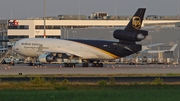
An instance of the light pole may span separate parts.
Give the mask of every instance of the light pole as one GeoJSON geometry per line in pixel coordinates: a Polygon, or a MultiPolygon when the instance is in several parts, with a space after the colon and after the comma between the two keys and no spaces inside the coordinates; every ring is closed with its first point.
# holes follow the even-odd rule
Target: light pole
{"type": "MultiPolygon", "coordinates": [[[[151,33],[151,44],[153,44],[153,31],[149,31],[147,32],[151,33]]],[[[151,50],[152,50],[152,49],[151,48],[151,50]]]]}
{"type": "Polygon", "coordinates": [[[179,54],[180,56],[179,51],[179,47],[180,49],[179,44],[179,38],[177,38],[176,44],[178,44],[178,46],[177,57],[178,55],[177,59],[178,57],[177,62],[179,62],[179,54]]]}
{"type": "Polygon", "coordinates": [[[179,4],[179,0],[177,0],[177,21],[179,18],[179,8],[180,10],[179,4]]]}
{"type": "Polygon", "coordinates": [[[74,40],[75,38],[76,31],[72,31],[73,35],[74,40]]]}
{"type": "Polygon", "coordinates": [[[117,0],[115,0],[115,16],[117,16],[117,5],[116,7],[117,0]]]}
{"type": "Polygon", "coordinates": [[[66,39],[68,39],[69,35],[68,36],[69,33],[68,32],[69,30],[67,28],[67,34],[66,39]]]}
{"type": "Polygon", "coordinates": [[[46,0],[44,0],[44,38],[46,38],[46,0]]]}
{"type": "Polygon", "coordinates": [[[80,17],[80,0],[78,0],[79,8],[78,9],[79,13],[78,20],[82,19],[80,17]]]}
{"type": "MultiPolygon", "coordinates": [[[[155,31],[150,31],[152,30],[148,31],[148,33],[151,33],[151,37],[150,41],[152,42],[149,43],[153,44],[153,32],[155,31]]],[[[154,54],[149,55],[152,57],[154,57],[154,54]]],[[[153,47],[150,47],[151,51],[153,47]]]]}

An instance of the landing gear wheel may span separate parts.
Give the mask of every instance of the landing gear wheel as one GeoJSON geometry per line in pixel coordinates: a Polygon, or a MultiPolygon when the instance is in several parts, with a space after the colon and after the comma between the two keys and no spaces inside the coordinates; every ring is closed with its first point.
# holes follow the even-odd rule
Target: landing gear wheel
{"type": "Polygon", "coordinates": [[[89,67],[89,64],[88,63],[84,63],[83,62],[82,67],[89,67]]]}
{"type": "Polygon", "coordinates": [[[72,63],[68,63],[68,67],[72,67],[72,63]]]}
{"type": "Polygon", "coordinates": [[[92,63],[92,67],[96,67],[96,63],[92,63]]]}
{"type": "Polygon", "coordinates": [[[66,63],[64,63],[64,67],[68,67],[68,64],[66,63]]]}
{"type": "Polygon", "coordinates": [[[99,67],[99,63],[95,63],[95,67],[99,67]]]}
{"type": "Polygon", "coordinates": [[[92,63],[92,67],[103,67],[103,63],[92,63]]]}
{"type": "Polygon", "coordinates": [[[64,67],[76,67],[76,64],[74,63],[64,63],[64,67]]]}
{"type": "Polygon", "coordinates": [[[103,67],[103,63],[99,63],[99,67],[103,67]]]}

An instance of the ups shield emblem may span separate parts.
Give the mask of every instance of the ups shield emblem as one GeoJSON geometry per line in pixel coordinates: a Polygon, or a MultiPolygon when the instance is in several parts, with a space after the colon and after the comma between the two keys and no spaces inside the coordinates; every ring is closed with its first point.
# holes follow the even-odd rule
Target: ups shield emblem
{"type": "Polygon", "coordinates": [[[141,26],[141,21],[140,17],[136,16],[135,15],[132,19],[132,25],[135,29],[139,29],[141,26]]]}

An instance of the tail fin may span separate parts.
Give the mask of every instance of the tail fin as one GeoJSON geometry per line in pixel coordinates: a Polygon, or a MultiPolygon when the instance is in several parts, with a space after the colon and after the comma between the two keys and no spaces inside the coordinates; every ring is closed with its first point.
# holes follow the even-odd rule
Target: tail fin
{"type": "Polygon", "coordinates": [[[144,13],[145,15],[146,8],[139,8],[131,19],[130,21],[124,30],[133,31],[131,30],[136,30],[141,28],[142,22],[144,18],[144,13]]]}
{"type": "Polygon", "coordinates": [[[176,49],[177,45],[178,44],[174,44],[174,45],[170,50],[170,51],[174,51],[176,49]]]}

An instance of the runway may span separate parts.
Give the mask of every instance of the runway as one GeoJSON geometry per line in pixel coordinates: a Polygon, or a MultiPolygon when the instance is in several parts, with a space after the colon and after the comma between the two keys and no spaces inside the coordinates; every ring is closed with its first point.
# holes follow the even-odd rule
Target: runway
{"type": "Polygon", "coordinates": [[[113,65],[106,65],[103,67],[82,67],[78,66],[74,68],[70,67],[63,67],[61,64],[61,66],[58,64],[45,64],[45,65],[41,67],[33,66],[27,66],[27,64],[17,64],[14,66],[0,66],[0,75],[15,75],[20,73],[25,74],[158,74],[175,73],[180,73],[180,65],[117,65],[119,64],[113,65]]]}

